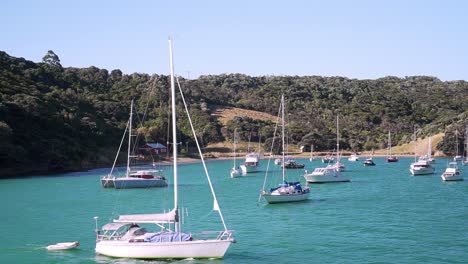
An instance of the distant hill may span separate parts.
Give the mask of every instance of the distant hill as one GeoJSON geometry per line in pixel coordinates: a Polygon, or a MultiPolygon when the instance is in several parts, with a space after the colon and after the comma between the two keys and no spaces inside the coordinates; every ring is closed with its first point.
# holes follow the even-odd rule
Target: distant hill
{"type": "MultiPolygon", "coordinates": [[[[340,77],[302,76],[264,76],[254,77],[241,74],[204,75],[192,80],[179,78],[186,97],[198,136],[204,146],[232,141],[233,129],[238,128],[240,140],[259,144],[265,150],[270,150],[281,93],[286,95],[288,144],[297,146],[314,144],[317,151],[334,149],[336,136],[335,125],[336,114],[340,116],[341,147],[350,151],[358,151],[385,148],[388,130],[392,131],[392,143],[401,144],[410,142],[415,125],[419,139],[441,133],[445,135],[436,148],[447,154],[454,153],[455,136],[463,143],[465,127],[468,119],[468,83],[464,81],[443,81],[431,76],[387,77],[374,80],[359,80],[340,77]],[[455,134],[456,129],[462,133],[455,134]]],[[[14,57],[0,51],[0,177],[34,173],[48,173],[110,165],[120,142],[129,114],[130,99],[135,98],[140,125],[137,132],[142,142],[168,142],[168,124],[169,78],[164,75],[135,73],[127,75],[116,69],[110,71],[91,66],[87,68],[61,67],[59,56],[50,50],[44,57],[43,62],[38,63],[14,57]]],[[[180,151],[192,153],[194,145],[186,118],[178,114],[180,123],[180,139],[185,147],[180,151]]]]}

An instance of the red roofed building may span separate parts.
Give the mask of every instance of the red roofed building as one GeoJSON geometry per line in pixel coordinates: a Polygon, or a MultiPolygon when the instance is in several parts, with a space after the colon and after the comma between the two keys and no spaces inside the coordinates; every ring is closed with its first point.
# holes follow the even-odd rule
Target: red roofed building
{"type": "Polygon", "coordinates": [[[167,151],[167,147],[159,143],[147,143],[141,147],[140,148],[141,151],[144,152],[149,152],[153,155],[160,155],[163,153],[165,154],[167,151]]]}

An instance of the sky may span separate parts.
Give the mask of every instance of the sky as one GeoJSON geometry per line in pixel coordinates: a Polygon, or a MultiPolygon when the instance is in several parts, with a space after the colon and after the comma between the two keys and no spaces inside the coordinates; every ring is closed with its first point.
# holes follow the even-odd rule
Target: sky
{"type": "Polygon", "coordinates": [[[39,62],[48,50],[53,50],[59,57],[64,67],[85,67],[94,66],[110,70],[119,69],[128,74],[135,72],[153,74],[169,74],[168,35],[173,38],[175,71],[177,75],[193,79],[201,75],[239,73],[255,76],[270,75],[300,75],[341,76],[360,79],[374,79],[387,76],[398,76],[429,75],[445,80],[468,80],[468,1],[372,0],[339,0],[318,1],[312,0],[264,1],[260,0],[210,1],[199,0],[189,1],[130,0],[126,1],[82,0],[77,1],[49,0],[1,0],[0,5],[0,49],[13,56],[39,62]]]}

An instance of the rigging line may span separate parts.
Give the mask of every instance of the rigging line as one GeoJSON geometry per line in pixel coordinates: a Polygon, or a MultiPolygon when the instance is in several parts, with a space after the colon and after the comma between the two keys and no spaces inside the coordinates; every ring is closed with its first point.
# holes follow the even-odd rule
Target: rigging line
{"type": "Polygon", "coordinates": [[[129,124],[129,119],[126,126],[126,128],[123,135],[118,149],[117,154],[114,161],[113,165],[109,174],[109,176],[112,175],[114,169],[120,152],[123,142],[125,138],[125,136],[127,132],[129,124]]]}
{"type": "MultiPolygon", "coordinates": [[[[135,132],[137,133],[132,134],[132,131],[129,131],[129,139],[130,141],[132,136],[136,137],[135,138],[133,141],[133,144],[129,145],[129,148],[131,148],[131,153],[130,151],[129,155],[135,156],[135,150],[137,149],[139,138],[139,133],[135,132]]],[[[137,108],[133,102],[132,105],[132,109],[131,114],[133,118],[133,114],[135,114],[138,120],[136,121],[139,121],[139,117],[138,113],[137,108]],[[134,109],[136,113],[133,113],[133,109],[134,109]]],[[[137,165],[137,161],[134,159],[130,159],[130,162],[128,162],[134,164],[132,165],[137,165]]],[[[137,128],[134,128],[132,129],[137,131],[137,128]]],[[[134,100],[131,101],[134,102],[134,100]]],[[[132,125],[131,123],[130,125],[132,125]]]]}
{"type": "MultiPolygon", "coordinates": [[[[147,113],[149,106],[151,100],[147,100],[146,104],[144,108],[143,115],[141,119],[141,121],[139,116],[137,113],[138,120],[140,123],[140,127],[143,127],[143,122],[145,121],[147,114],[147,113]]],[[[150,97],[153,91],[153,88],[155,87],[152,87],[149,93],[148,97],[150,97]]],[[[146,141],[146,137],[145,135],[145,139],[146,141]]],[[[136,105],[135,108],[137,108],[136,105]]],[[[137,112],[138,114],[138,111],[137,112]]]]}
{"type": "Polygon", "coordinates": [[[186,102],[178,78],[176,78],[176,79],[181,96],[187,115],[193,134],[196,143],[205,172],[214,201],[215,204],[217,205],[216,208],[220,217],[226,233],[228,230],[223,217],[220,207],[219,207],[215,192],[208,172],[202,153],[198,140],[196,136],[191,117],[190,116],[186,102]]]}
{"type": "MultiPolygon", "coordinates": [[[[273,156],[273,151],[276,135],[278,126],[279,118],[281,108],[281,104],[278,111],[277,121],[276,119],[276,121],[274,133],[272,143],[270,150],[270,154],[267,165],[267,170],[266,168],[265,175],[262,190],[263,192],[265,189],[266,181],[270,165],[272,154],[273,156]]],[[[257,206],[260,201],[261,197],[261,192],[260,194],[257,202],[257,206]]]]}
{"type": "MultiPolygon", "coordinates": [[[[145,107],[144,108],[143,115],[140,119],[140,115],[138,114],[138,110],[136,105],[134,106],[136,111],[136,114],[139,125],[140,128],[144,128],[143,123],[146,119],[148,114],[149,105],[151,101],[152,100],[147,100],[145,107]]],[[[154,78],[153,84],[148,94],[148,98],[152,97],[151,96],[154,92],[155,87],[154,83],[156,82],[156,78],[154,78]]],[[[136,147],[137,147],[141,134],[137,132],[136,136],[135,141],[133,152],[134,152],[136,147]]],[[[149,142],[148,137],[145,133],[144,136],[145,143],[147,143],[149,142]]],[[[153,154],[152,154],[150,150],[150,155],[153,162],[155,161],[153,154]]]]}

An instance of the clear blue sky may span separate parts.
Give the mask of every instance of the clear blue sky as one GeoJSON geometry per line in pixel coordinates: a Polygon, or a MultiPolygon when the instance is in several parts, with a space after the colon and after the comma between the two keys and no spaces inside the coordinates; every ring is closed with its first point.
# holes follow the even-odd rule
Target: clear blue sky
{"type": "Polygon", "coordinates": [[[63,66],[83,67],[94,66],[110,70],[119,68],[125,73],[139,72],[165,74],[169,73],[167,37],[172,34],[174,41],[176,74],[192,78],[205,74],[241,73],[252,75],[308,75],[341,76],[363,79],[373,79],[390,75],[402,77],[414,75],[432,75],[444,80],[468,80],[468,1],[418,1],[403,0],[381,1],[375,0],[323,1],[307,0],[269,1],[241,0],[231,1],[155,1],[117,1],[81,0],[75,1],[57,0],[30,1],[16,0],[2,0],[0,4],[0,49],[14,56],[40,62],[49,48],[59,55],[63,66]]]}

